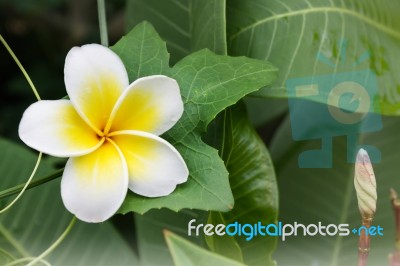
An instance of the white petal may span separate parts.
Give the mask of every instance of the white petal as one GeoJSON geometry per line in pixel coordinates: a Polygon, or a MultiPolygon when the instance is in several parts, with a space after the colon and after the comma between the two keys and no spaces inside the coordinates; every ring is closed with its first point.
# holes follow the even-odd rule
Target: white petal
{"type": "Polygon", "coordinates": [[[102,131],[106,124],[109,116],[117,100],[129,84],[127,73],[125,68],[120,58],[110,49],[97,44],[91,44],[80,47],[75,47],[70,50],[66,58],[64,71],[65,77],[65,83],[68,95],[79,114],[92,126],[102,131]]]}
{"type": "Polygon", "coordinates": [[[174,191],[177,185],[187,181],[189,172],[183,159],[177,150],[170,144],[166,141],[150,133],[134,131],[121,131],[111,137],[121,150],[127,162],[129,174],[129,189],[138,194],[149,197],[155,197],[168,195],[174,191]]]}
{"type": "Polygon", "coordinates": [[[92,153],[80,157],[70,158],[65,168],[62,179],[61,186],[61,194],[65,207],[79,219],[88,222],[101,222],[106,220],[112,216],[120,207],[126,195],[128,186],[128,173],[126,163],[121,152],[117,146],[107,140],[100,148],[92,153]]]}
{"type": "Polygon", "coordinates": [[[122,130],[134,130],[150,132],[156,135],[160,135],[172,127],[179,119],[183,112],[183,105],[178,84],[174,79],[160,75],[152,76],[141,78],[132,83],[119,99],[113,111],[111,118],[112,124],[110,132],[122,130]]]}
{"type": "Polygon", "coordinates": [[[79,156],[90,152],[96,149],[101,144],[101,140],[97,136],[95,132],[85,123],[75,110],[70,101],[66,100],[49,101],[43,100],[32,104],[24,113],[19,126],[19,136],[24,143],[32,148],[51,155],[61,157],[79,156]]]}

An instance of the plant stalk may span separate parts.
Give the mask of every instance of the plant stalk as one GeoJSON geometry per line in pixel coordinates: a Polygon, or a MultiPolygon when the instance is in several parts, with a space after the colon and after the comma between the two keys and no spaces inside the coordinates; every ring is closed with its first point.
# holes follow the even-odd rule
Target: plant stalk
{"type": "Polygon", "coordinates": [[[30,86],[35,96],[38,101],[41,100],[40,96],[34,84],[23,66],[17,57],[8,44],[2,36],[0,33],[0,41],[4,46],[15,62],[23,74],[25,78],[30,86]]]}
{"type": "Polygon", "coordinates": [[[32,266],[36,264],[36,263],[40,261],[48,255],[56,248],[59,246],[59,245],[65,238],[69,233],[74,226],[76,222],[77,218],[74,216],[69,224],[67,228],[57,240],[47,249],[40,255],[25,266],[32,266]]]}
{"type": "Polygon", "coordinates": [[[359,259],[358,262],[358,266],[366,266],[370,249],[370,237],[366,232],[370,227],[372,223],[372,217],[363,216],[362,221],[362,226],[366,226],[367,230],[361,230],[359,241],[359,246],[358,255],[359,259]]]}
{"type": "MultiPolygon", "coordinates": [[[[45,177],[39,178],[35,180],[34,180],[27,186],[26,190],[40,185],[44,183],[48,182],[61,176],[64,170],[65,169],[60,169],[58,170],[52,174],[45,177]]],[[[4,190],[0,192],[0,200],[8,197],[18,193],[23,189],[26,183],[23,183],[8,189],[4,190]]]]}
{"type": "Polygon", "coordinates": [[[396,191],[393,188],[390,190],[390,194],[392,206],[395,218],[396,236],[395,249],[394,253],[389,255],[389,265],[392,266],[400,266],[400,201],[398,198],[396,191]]]}
{"type": "Polygon", "coordinates": [[[105,0],[97,0],[98,12],[99,25],[100,33],[100,37],[101,43],[102,45],[107,47],[109,46],[108,35],[107,24],[106,15],[105,4],[105,0]]]}

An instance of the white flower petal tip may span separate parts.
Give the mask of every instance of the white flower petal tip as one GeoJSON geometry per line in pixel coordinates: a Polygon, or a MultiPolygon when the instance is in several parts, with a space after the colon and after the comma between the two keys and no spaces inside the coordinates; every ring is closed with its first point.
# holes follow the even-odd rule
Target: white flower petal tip
{"type": "Polygon", "coordinates": [[[371,162],[368,153],[364,149],[360,149],[358,153],[356,158],[355,169],[354,184],[357,196],[359,209],[362,216],[369,218],[373,218],[376,211],[377,193],[375,176],[371,162]]]}
{"type": "Polygon", "coordinates": [[[85,121],[93,127],[102,131],[116,102],[123,92],[129,85],[128,76],[124,65],[120,58],[110,49],[101,45],[95,44],[88,44],[81,47],[75,47],[70,50],[66,57],[64,71],[64,79],[67,92],[72,103],[77,111],[85,121]]]}
{"type": "Polygon", "coordinates": [[[80,117],[76,112],[69,100],[48,101],[42,100],[35,103],[28,107],[24,113],[19,126],[18,132],[21,139],[25,144],[34,149],[53,156],[61,157],[80,156],[91,152],[98,148],[101,144],[101,140],[98,139],[93,131],[80,117]]]}
{"type": "Polygon", "coordinates": [[[156,135],[160,135],[173,127],[183,114],[184,107],[178,83],[174,79],[161,75],[151,76],[140,78],[132,83],[119,99],[115,107],[111,116],[112,123],[112,127],[111,131],[128,130],[135,130],[153,133],[156,135]]]}
{"type": "Polygon", "coordinates": [[[123,131],[122,134],[115,135],[113,138],[122,151],[127,162],[129,173],[129,189],[137,194],[148,197],[156,197],[167,196],[175,190],[178,184],[182,184],[188,180],[189,172],[185,162],[177,150],[170,144],[161,138],[149,133],[134,131],[123,131]]]}
{"type": "Polygon", "coordinates": [[[65,168],[61,183],[61,193],[63,202],[66,208],[79,219],[86,222],[95,223],[102,222],[108,219],[118,210],[126,196],[128,188],[128,172],[126,164],[122,154],[117,147],[107,141],[102,147],[94,152],[84,156],[75,158],[70,158],[65,168]]]}

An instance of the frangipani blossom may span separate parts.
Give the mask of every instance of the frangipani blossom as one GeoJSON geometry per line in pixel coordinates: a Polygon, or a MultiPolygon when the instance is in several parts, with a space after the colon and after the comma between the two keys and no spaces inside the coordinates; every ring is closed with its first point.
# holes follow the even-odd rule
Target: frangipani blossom
{"type": "Polygon", "coordinates": [[[175,189],[177,185],[186,181],[188,176],[187,166],[178,151],[170,144],[158,136],[168,130],[176,123],[183,113],[183,104],[177,82],[169,77],[158,75],[141,78],[129,84],[126,70],[120,58],[108,48],[94,44],[71,48],[66,58],[64,73],[66,89],[70,100],[39,101],[31,105],[25,112],[19,125],[19,136],[28,146],[47,154],[60,157],[70,157],[66,165],[61,182],[61,194],[65,207],[83,221],[92,222],[101,222],[111,217],[120,207],[126,195],[128,188],[137,194],[149,197],[156,197],[168,195],[175,189]]]}

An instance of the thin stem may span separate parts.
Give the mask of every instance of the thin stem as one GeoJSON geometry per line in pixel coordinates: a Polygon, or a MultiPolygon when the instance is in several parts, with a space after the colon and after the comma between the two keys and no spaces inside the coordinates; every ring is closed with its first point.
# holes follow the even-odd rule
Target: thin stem
{"type": "Polygon", "coordinates": [[[13,248],[17,252],[22,256],[27,257],[31,255],[27,251],[17,239],[14,238],[14,234],[13,234],[6,228],[4,226],[1,222],[0,225],[0,232],[1,238],[7,241],[13,248]]]}
{"type": "MultiPolygon", "coordinates": [[[[5,265],[6,266],[10,266],[17,265],[24,262],[31,261],[35,260],[37,258],[33,257],[26,257],[24,258],[20,258],[22,259],[15,260],[5,265]]],[[[46,266],[50,266],[52,265],[48,262],[42,259],[38,261],[37,262],[41,263],[46,266]]]]}
{"type": "Polygon", "coordinates": [[[74,216],[66,229],[62,234],[51,246],[35,259],[33,260],[28,264],[25,266],[30,266],[40,261],[54,250],[65,238],[71,230],[76,222],[76,217],[74,216]]]}
{"type": "Polygon", "coordinates": [[[1,248],[0,249],[0,254],[3,254],[2,259],[3,257],[3,259],[8,257],[10,260],[14,260],[15,259],[14,256],[7,251],[1,248]]]}
{"type": "Polygon", "coordinates": [[[391,189],[390,192],[392,206],[395,217],[396,233],[396,249],[399,250],[400,250],[400,201],[398,198],[396,191],[393,189],[391,189]]]}
{"type": "Polygon", "coordinates": [[[108,47],[109,44],[108,39],[108,35],[107,24],[105,6],[105,0],[97,0],[98,12],[99,23],[100,33],[101,44],[104,46],[108,47]]]}
{"type": "MultiPolygon", "coordinates": [[[[365,266],[367,265],[367,261],[370,249],[370,237],[371,236],[367,235],[366,230],[361,230],[359,241],[359,248],[358,255],[359,257],[358,266],[365,266]]],[[[370,217],[363,217],[362,220],[362,226],[366,226],[367,230],[370,228],[372,222],[372,218],[370,217]]]]}
{"type": "MultiPolygon", "coordinates": [[[[45,177],[39,178],[33,181],[27,186],[26,190],[37,186],[50,181],[59,177],[62,175],[64,169],[60,169],[58,170],[52,174],[45,177]]],[[[18,185],[0,192],[0,200],[8,197],[18,193],[25,187],[26,183],[25,183],[18,185]]]]}
{"type": "Polygon", "coordinates": [[[40,163],[42,157],[42,153],[40,152],[38,156],[38,158],[34,168],[28,180],[25,184],[20,192],[14,200],[7,206],[1,210],[0,209],[0,214],[6,211],[14,205],[22,195],[25,191],[29,185],[35,175],[40,163]]]}
{"type": "Polygon", "coordinates": [[[18,66],[25,77],[31,88],[37,100],[41,100],[41,99],[38,92],[37,92],[36,88],[33,83],[28,74],[16,56],[1,34],[0,35],[0,40],[7,50],[15,62],[18,66]]]}
{"type": "Polygon", "coordinates": [[[390,189],[390,194],[392,206],[395,218],[396,234],[395,250],[394,253],[390,254],[389,257],[389,265],[392,266],[400,266],[400,200],[399,200],[396,192],[394,189],[390,189]]]}

